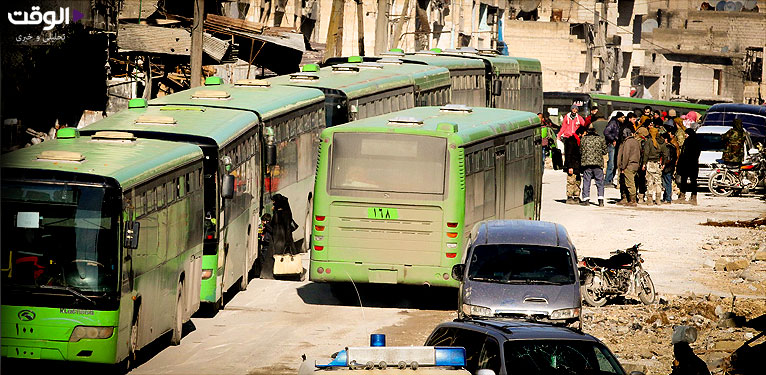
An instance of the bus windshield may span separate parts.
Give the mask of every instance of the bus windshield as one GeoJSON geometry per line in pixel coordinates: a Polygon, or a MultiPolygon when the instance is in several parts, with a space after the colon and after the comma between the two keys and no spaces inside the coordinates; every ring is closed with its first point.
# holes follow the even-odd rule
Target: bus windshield
{"type": "Polygon", "coordinates": [[[384,133],[339,133],[334,134],[331,159],[332,172],[330,178],[332,189],[429,194],[445,194],[446,139],[428,136],[384,133]]]}
{"type": "Polygon", "coordinates": [[[112,292],[117,290],[118,284],[118,233],[117,211],[107,198],[106,189],[97,187],[57,184],[40,184],[3,181],[2,190],[2,278],[3,288],[11,287],[60,289],[65,288],[80,292],[112,292]]]}

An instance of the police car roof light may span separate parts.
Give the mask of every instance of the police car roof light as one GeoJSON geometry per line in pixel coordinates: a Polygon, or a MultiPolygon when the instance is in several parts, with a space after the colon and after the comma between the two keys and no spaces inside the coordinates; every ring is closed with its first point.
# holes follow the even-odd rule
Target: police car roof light
{"type": "Polygon", "coordinates": [[[436,366],[443,366],[464,367],[466,364],[466,358],[465,349],[462,347],[435,347],[435,358],[436,366]]]}

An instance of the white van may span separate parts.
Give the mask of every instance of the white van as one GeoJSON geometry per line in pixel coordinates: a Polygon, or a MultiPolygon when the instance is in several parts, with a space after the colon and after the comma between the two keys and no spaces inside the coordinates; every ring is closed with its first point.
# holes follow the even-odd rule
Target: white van
{"type": "MultiPolygon", "coordinates": [[[[714,172],[713,165],[717,160],[721,159],[725,144],[722,138],[723,134],[729,130],[732,126],[704,125],[697,129],[696,133],[699,141],[701,152],[699,160],[699,173],[697,182],[701,185],[707,185],[710,175],[714,172]]],[[[745,142],[746,158],[752,150],[757,150],[754,146],[747,132],[745,142]]]]}

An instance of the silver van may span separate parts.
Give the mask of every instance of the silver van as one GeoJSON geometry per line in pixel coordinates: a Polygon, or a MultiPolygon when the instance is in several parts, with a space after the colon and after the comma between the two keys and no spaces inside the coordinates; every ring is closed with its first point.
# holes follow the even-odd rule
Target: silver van
{"type": "Polygon", "coordinates": [[[461,281],[458,305],[458,314],[460,318],[492,317],[547,322],[581,328],[581,300],[576,252],[566,230],[562,225],[549,222],[522,220],[496,220],[478,223],[472,230],[462,264],[455,265],[452,270],[453,277],[461,281]]]}

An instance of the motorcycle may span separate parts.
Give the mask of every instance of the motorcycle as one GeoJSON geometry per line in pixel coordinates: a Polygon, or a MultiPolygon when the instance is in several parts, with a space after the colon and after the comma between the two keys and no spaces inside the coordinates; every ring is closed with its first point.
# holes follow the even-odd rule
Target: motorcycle
{"type": "Polygon", "coordinates": [[[762,147],[759,147],[759,152],[752,155],[748,161],[741,165],[729,165],[724,163],[719,158],[718,163],[714,164],[715,171],[710,176],[708,182],[708,187],[712,194],[719,196],[729,196],[733,194],[738,195],[742,193],[748,194],[749,190],[758,186],[759,182],[766,178],[766,162],[764,159],[762,147]]]}
{"type": "Polygon", "coordinates": [[[646,306],[654,302],[656,295],[653,283],[649,275],[641,265],[644,261],[639,252],[640,243],[625,250],[617,250],[610,253],[611,257],[607,259],[591,257],[584,257],[578,264],[581,283],[581,294],[585,302],[594,307],[600,307],[606,304],[607,300],[617,296],[638,297],[646,306]]]}

